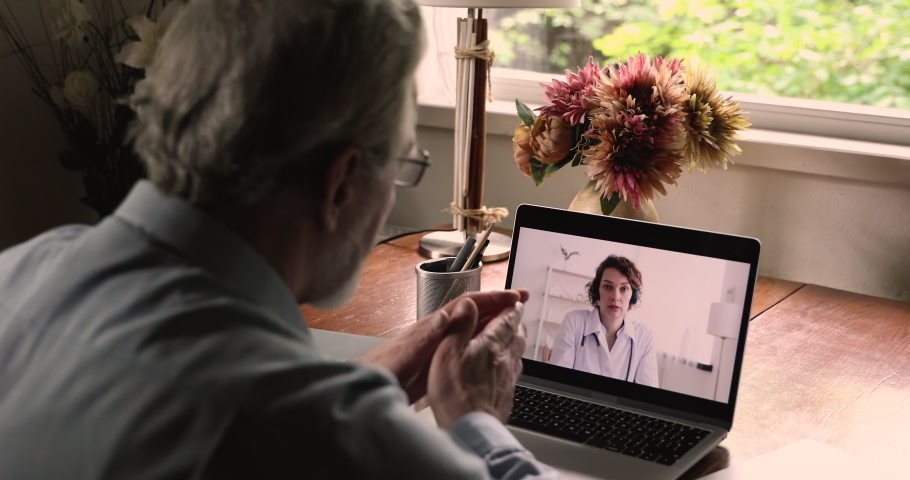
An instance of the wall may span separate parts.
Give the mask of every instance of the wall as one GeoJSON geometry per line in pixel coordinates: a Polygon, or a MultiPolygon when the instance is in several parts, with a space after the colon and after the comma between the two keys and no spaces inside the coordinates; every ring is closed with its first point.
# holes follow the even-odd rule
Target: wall
{"type": "MultiPolygon", "coordinates": [[[[751,166],[755,164],[774,162],[799,166],[807,162],[864,161],[863,157],[743,142],[744,153],[730,169],[682,175],[676,187],[670,186],[667,196],[655,201],[662,223],[756,237],[763,242],[760,274],[905,301],[910,300],[910,187],[903,184],[863,181],[751,166]]],[[[537,187],[517,170],[512,159],[511,139],[500,130],[489,129],[495,133],[488,135],[485,198],[487,206],[503,206],[514,212],[518,204],[527,203],[566,208],[586,180],[582,169],[563,169],[537,187]]],[[[451,222],[451,216],[443,212],[452,199],[452,129],[423,126],[418,131],[419,143],[432,153],[433,165],[417,188],[398,190],[398,202],[390,217],[392,224],[425,228],[451,222]]],[[[513,219],[511,215],[502,224],[511,227],[513,219]]],[[[428,124],[423,111],[420,124],[428,124]]]]}
{"type": "MultiPolygon", "coordinates": [[[[31,84],[19,69],[17,60],[12,56],[0,59],[0,232],[0,250],[50,228],[67,223],[93,223],[98,219],[93,211],[79,202],[84,193],[80,174],[67,171],[57,162],[57,156],[64,148],[63,134],[50,109],[30,92],[31,84]]],[[[41,32],[36,10],[32,11],[19,5],[15,11],[26,32],[41,32]]],[[[11,50],[4,39],[0,38],[0,53],[11,50]]]]}

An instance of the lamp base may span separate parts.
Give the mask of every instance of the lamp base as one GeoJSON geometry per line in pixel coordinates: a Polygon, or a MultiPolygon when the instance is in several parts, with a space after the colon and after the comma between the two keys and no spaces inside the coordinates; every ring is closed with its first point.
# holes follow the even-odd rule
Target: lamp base
{"type": "MultiPolygon", "coordinates": [[[[430,258],[456,257],[459,252],[466,238],[464,231],[452,231],[450,232],[434,232],[426,235],[420,239],[418,250],[420,254],[430,258]]],[[[511,237],[497,232],[491,232],[489,238],[490,242],[483,254],[481,261],[487,263],[503,260],[509,257],[511,249],[511,237]]]]}

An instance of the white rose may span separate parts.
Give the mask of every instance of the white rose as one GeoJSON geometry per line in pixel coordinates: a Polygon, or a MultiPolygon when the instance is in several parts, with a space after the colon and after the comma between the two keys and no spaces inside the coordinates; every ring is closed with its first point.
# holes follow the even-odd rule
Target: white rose
{"type": "Polygon", "coordinates": [[[66,100],[76,107],[84,108],[88,108],[92,106],[94,98],[99,90],[100,84],[93,74],[83,71],[75,71],[68,74],[64,82],[63,93],[66,100]]]}
{"type": "Polygon", "coordinates": [[[85,6],[76,0],[50,0],[47,6],[47,17],[48,26],[53,35],[57,39],[62,39],[71,44],[78,45],[82,43],[85,35],[82,26],[83,23],[88,22],[91,18],[85,6]]]}
{"type": "Polygon", "coordinates": [[[50,96],[53,102],[57,107],[64,108],[68,105],[64,94],[63,87],[59,85],[54,85],[50,90],[50,96]]]}

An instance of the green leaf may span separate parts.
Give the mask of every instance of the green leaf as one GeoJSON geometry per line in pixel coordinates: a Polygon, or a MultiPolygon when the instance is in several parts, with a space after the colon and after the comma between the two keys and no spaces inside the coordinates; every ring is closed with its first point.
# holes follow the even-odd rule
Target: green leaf
{"type": "Polygon", "coordinates": [[[574,155],[571,156],[571,167],[575,167],[581,164],[582,158],[582,154],[580,151],[576,151],[574,155]]]}
{"type": "Polygon", "coordinates": [[[546,177],[551,175],[572,161],[573,157],[571,151],[564,159],[559,162],[552,164],[546,164],[543,173],[545,178],[546,177]]]}
{"type": "Polygon", "coordinates": [[[525,126],[529,128],[531,127],[536,119],[536,116],[532,110],[520,100],[516,99],[515,102],[518,115],[525,126]]]}
{"type": "Polygon", "coordinates": [[[608,199],[601,197],[601,209],[604,215],[610,215],[614,210],[620,201],[620,197],[619,192],[614,192],[612,196],[608,199]]]}
{"type": "Polygon", "coordinates": [[[544,177],[544,169],[547,165],[532,157],[530,163],[530,170],[532,178],[537,186],[539,186],[543,183],[544,177]]]}

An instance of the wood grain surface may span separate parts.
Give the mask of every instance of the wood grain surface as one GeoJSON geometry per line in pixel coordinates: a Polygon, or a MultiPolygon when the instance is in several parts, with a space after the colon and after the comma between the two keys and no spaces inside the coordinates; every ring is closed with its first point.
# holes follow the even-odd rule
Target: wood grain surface
{"type": "Polygon", "coordinates": [[[905,458],[910,430],[910,304],[815,286],[808,284],[753,320],[748,335],[739,397],[732,432],[722,444],[729,450],[732,464],[775,450],[804,438],[813,438],[872,462],[889,463],[905,458]]]}
{"type": "Polygon", "coordinates": [[[756,283],[750,317],[753,319],[789,296],[804,286],[805,284],[801,283],[759,276],[756,283]]]}

